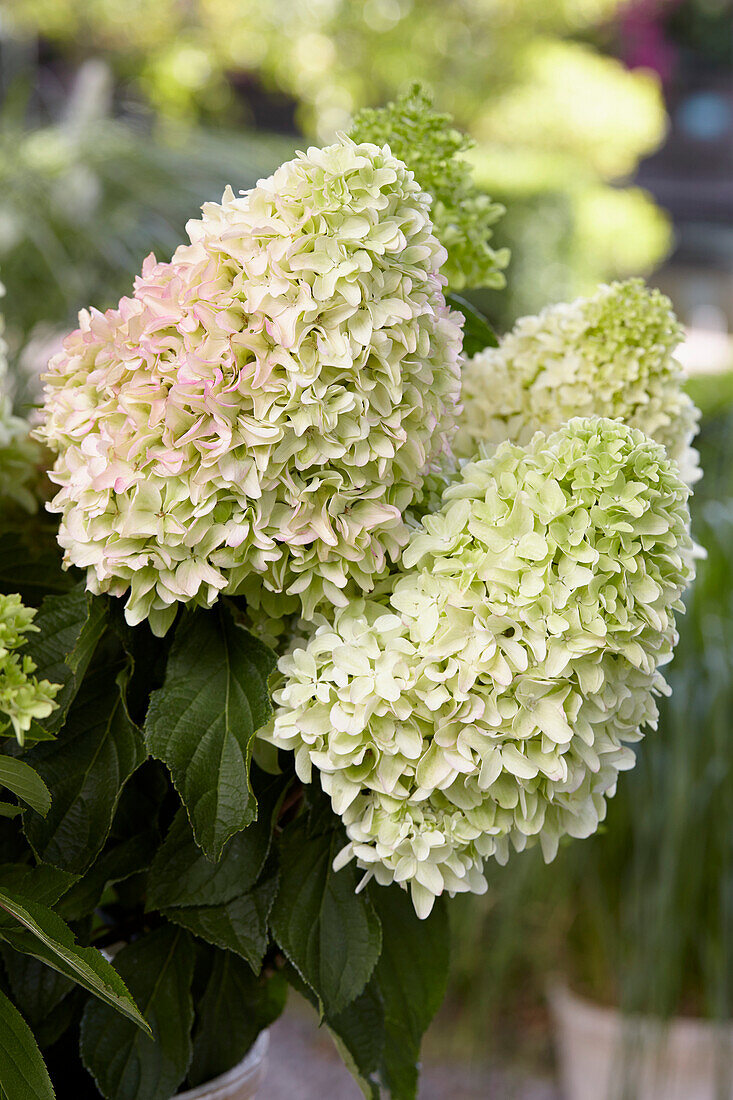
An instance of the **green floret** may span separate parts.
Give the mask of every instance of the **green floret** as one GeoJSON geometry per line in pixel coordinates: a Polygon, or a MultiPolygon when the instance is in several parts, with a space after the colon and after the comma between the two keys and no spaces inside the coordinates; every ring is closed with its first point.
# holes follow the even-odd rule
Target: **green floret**
{"type": "Polygon", "coordinates": [[[28,654],[23,655],[18,652],[26,642],[25,636],[28,632],[38,630],[32,623],[36,613],[34,609],[25,607],[18,594],[0,595],[0,732],[11,726],[18,741],[22,745],[33,720],[47,717],[55,707],[54,698],[60,686],[35,677],[36,664],[28,654]]]}
{"type": "Polygon", "coordinates": [[[688,486],[700,478],[699,457],[691,443],[698,431],[699,412],[684,388],[684,371],[673,354],[683,335],[669,299],[637,278],[600,287],[592,296],[546,307],[539,315],[521,318],[496,348],[488,348],[466,361],[462,373],[461,411],[458,432],[451,445],[458,458],[474,458],[482,444],[497,444],[506,440],[527,444],[537,430],[552,432],[576,416],[599,416],[622,420],[664,446],[688,486]]]}
{"type": "Polygon", "coordinates": [[[501,288],[506,284],[503,272],[509,261],[508,249],[493,250],[488,243],[492,235],[491,227],[504,213],[503,207],[477,188],[472,179],[470,167],[461,155],[473,144],[471,139],[452,126],[451,116],[433,111],[431,98],[416,84],[409,92],[383,108],[361,110],[353,120],[350,135],[355,142],[371,142],[378,145],[388,144],[393,154],[408,166],[422,189],[433,197],[431,216],[437,237],[447,250],[448,258],[443,270],[450,289],[458,291],[465,287],[484,287],[501,288]]]}

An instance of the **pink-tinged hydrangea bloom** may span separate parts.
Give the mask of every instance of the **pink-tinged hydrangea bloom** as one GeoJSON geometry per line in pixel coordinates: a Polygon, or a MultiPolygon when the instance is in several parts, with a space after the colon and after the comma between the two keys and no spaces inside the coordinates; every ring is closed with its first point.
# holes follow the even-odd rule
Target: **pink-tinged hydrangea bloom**
{"type": "Polygon", "coordinates": [[[87,311],[46,374],[45,420],[38,434],[58,456],[51,476],[60,488],[51,507],[62,515],[59,538],[67,562],[87,569],[90,590],[129,596],[125,613],[132,624],[148,617],[155,632],[166,631],[180,602],[210,605],[221,591],[236,592],[258,575],[270,591],[299,597],[307,617],[321,601],[344,605],[347,583],[367,591],[405,546],[408,534],[403,515],[422,485],[423,474],[448,445],[459,393],[460,316],[447,311],[439,270],[446,256],[431,227],[428,198],[389,149],[342,140],[326,149],[309,149],[239,198],[227,189],[221,204],[205,204],[202,219],[188,225],[191,244],[179,248],[169,264],[147,260],[132,296],[104,315],[87,311]]]}
{"type": "Polygon", "coordinates": [[[691,444],[698,429],[699,412],[683,389],[684,371],[673,355],[683,335],[669,299],[637,278],[600,287],[591,297],[548,307],[537,316],[522,317],[496,348],[485,349],[464,365],[462,380],[462,412],[454,448],[461,458],[474,458],[482,444],[494,444],[507,440],[525,444],[537,430],[554,431],[572,417],[593,415],[621,419],[663,445],[690,486],[700,477],[699,456],[691,444]]]}
{"type": "Polygon", "coordinates": [[[444,496],[441,511],[427,517],[404,551],[400,574],[381,583],[373,596],[339,611],[279,663],[285,682],[275,693],[277,709],[270,727],[261,736],[279,748],[294,750],[297,773],[307,782],[317,775],[346,826],[349,842],[342,859],[355,858],[368,877],[409,885],[418,915],[427,915],[437,894],[484,890],[483,861],[490,856],[505,862],[511,849],[539,842],[550,860],[562,836],[586,837],[598,827],[620,771],[634,765],[633,744],[657,718],[655,695],[666,689],[659,668],[671,659],[680,594],[691,579],[688,490],[662,447],[619,421],[576,418],[551,436],[538,433],[526,447],[503,443],[492,456],[467,464],[444,496]]]}

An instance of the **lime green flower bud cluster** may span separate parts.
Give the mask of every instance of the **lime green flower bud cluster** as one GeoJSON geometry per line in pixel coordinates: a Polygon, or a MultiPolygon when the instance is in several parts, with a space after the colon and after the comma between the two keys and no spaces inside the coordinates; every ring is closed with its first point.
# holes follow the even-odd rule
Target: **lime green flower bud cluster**
{"type": "Polygon", "coordinates": [[[525,444],[537,430],[554,431],[573,416],[595,415],[621,419],[663,445],[689,485],[700,477],[698,456],[691,443],[698,429],[699,412],[682,388],[684,374],[673,354],[683,335],[667,297],[636,279],[601,287],[592,297],[549,307],[538,316],[523,317],[497,347],[484,350],[464,366],[462,388],[463,411],[453,449],[460,458],[472,458],[482,444],[507,440],[525,444]]]}
{"type": "Polygon", "coordinates": [[[349,134],[355,141],[389,145],[392,152],[412,170],[421,188],[433,197],[431,216],[436,235],[447,251],[447,259],[442,269],[450,289],[486,287],[501,288],[506,284],[503,272],[509,261],[508,249],[493,250],[489,244],[493,226],[504,212],[504,208],[479,189],[472,180],[470,167],[462,155],[472,144],[471,139],[453,127],[450,116],[434,112],[430,97],[418,86],[383,109],[362,109],[355,117],[349,134]]]}
{"type": "Polygon", "coordinates": [[[297,773],[308,782],[316,771],[346,827],[349,843],[339,860],[355,859],[367,878],[409,885],[417,912],[425,917],[437,894],[484,890],[483,863],[488,856],[504,862],[511,851],[539,841],[549,860],[563,835],[586,837],[598,827],[620,771],[634,765],[630,747],[657,718],[655,695],[666,690],[659,669],[671,658],[681,593],[692,578],[687,488],[662,447],[617,420],[575,418],[550,437],[538,432],[525,447],[504,442],[492,456],[467,464],[436,512],[415,532],[402,557],[402,572],[368,599],[351,603],[279,663],[286,680],[275,696],[278,709],[266,737],[280,748],[294,749],[297,773]]]}
{"type": "Polygon", "coordinates": [[[60,686],[35,678],[36,665],[29,655],[18,652],[24,646],[26,633],[38,629],[32,624],[36,611],[23,605],[18,594],[0,595],[0,731],[11,725],[18,742],[22,744],[33,720],[46,718],[55,707],[54,699],[60,686]]]}

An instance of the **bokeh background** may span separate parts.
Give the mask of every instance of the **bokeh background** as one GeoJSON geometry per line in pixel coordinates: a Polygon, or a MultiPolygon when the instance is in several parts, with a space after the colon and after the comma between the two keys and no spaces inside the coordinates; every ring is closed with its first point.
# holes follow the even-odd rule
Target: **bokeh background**
{"type": "MultiPolygon", "coordinates": [[[[454,964],[449,998],[426,1043],[426,1097],[558,1096],[547,991],[567,984],[593,1002],[663,1020],[687,1015],[718,1022],[716,1097],[729,1097],[733,974],[733,350],[733,5],[729,0],[0,0],[0,270],[17,408],[25,412],[38,398],[38,374],[82,306],[108,307],[126,292],[148,251],[167,259],[202,200],[219,197],[225,183],[245,189],[308,141],[326,142],[362,105],[380,105],[418,80],[476,141],[469,154],[479,183],[507,208],[491,244],[512,249],[507,289],[478,292],[475,299],[501,331],[521,315],[592,289],[597,282],[640,273],[670,293],[689,334],[681,353],[704,414],[700,444],[706,475],[693,501],[696,538],[708,549],[687,609],[660,726],[643,744],[637,769],[624,778],[600,835],[569,844],[548,868],[533,851],[491,870],[488,895],[453,902],[454,964]]],[[[284,1049],[300,1042],[299,1057],[327,1058],[321,1046],[284,1031],[284,1049]]],[[[640,1096],[631,1071],[620,1073],[616,1096],[640,1096]]],[[[596,1082],[586,1096],[603,1100],[607,1090],[596,1082]]]]}

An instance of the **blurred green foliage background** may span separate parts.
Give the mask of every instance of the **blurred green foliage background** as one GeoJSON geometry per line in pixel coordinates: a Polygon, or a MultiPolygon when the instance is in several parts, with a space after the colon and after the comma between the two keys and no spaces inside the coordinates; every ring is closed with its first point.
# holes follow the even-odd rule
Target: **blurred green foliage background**
{"type": "MultiPolygon", "coordinates": [[[[82,306],[108,307],[126,292],[148,251],[167,257],[183,237],[185,221],[229,182],[235,189],[248,187],[307,140],[326,142],[360,107],[381,105],[417,79],[475,140],[468,154],[480,184],[506,209],[491,244],[512,249],[506,287],[473,294],[501,330],[520,315],[589,290],[600,280],[652,271],[672,246],[670,219],[633,180],[638,163],[664,141],[667,123],[659,80],[646,70],[630,70],[612,55],[623,0],[13,0],[0,0],[0,268],[19,405],[33,402],[43,361],[82,306]]],[[[449,1012],[439,1027],[453,1050],[485,1056],[490,1040],[499,1054],[547,1056],[544,987],[557,970],[595,998],[663,1016],[688,1011],[729,1019],[733,1011],[733,828],[733,740],[729,732],[733,707],[733,388],[728,377],[696,385],[705,415],[701,448],[706,475],[694,504],[695,533],[709,552],[689,601],[678,655],[672,668],[673,702],[664,704],[660,729],[643,742],[638,768],[622,782],[601,835],[566,847],[548,869],[535,851],[492,869],[488,896],[454,901],[455,965],[449,1012]]]]}
{"type": "MultiPolygon", "coordinates": [[[[363,105],[381,105],[416,79],[427,84],[441,110],[449,110],[476,141],[470,155],[479,181],[509,212],[496,231],[495,247],[510,246],[515,257],[507,291],[485,293],[479,300],[501,327],[548,302],[587,291],[601,279],[650,271],[669,250],[669,221],[645,192],[627,182],[641,157],[657,148],[665,133],[665,112],[657,79],[646,71],[631,71],[599,49],[622,0],[336,0],[84,0],[4,0],[2,11],[3,92],[17,105],[22,87],[34,89],[32,108],[4,118],[5,149],[0,158],[0,268],[31,273],[36,285],[45,261],[59,283],[44,304],[45,319],[62,304],[85,304],[87,284],[95,288],[95,304],[105,305],[119,294],[115,272],[137,269],[146,243],[165,253],[199,201],[220,191],[224,181],[245,187],[277,161],[267,132],[326,141],[363,105]],[[109,67],[111,83],[106,93],[99,74],[73,85],[73,75],[90,58],[109,67]],[[23,130],[33,118],[51,122],[51,128],[23,130]]],[[[36,317],[25,293],[7,308],[26,334],[36,317]]]]}

